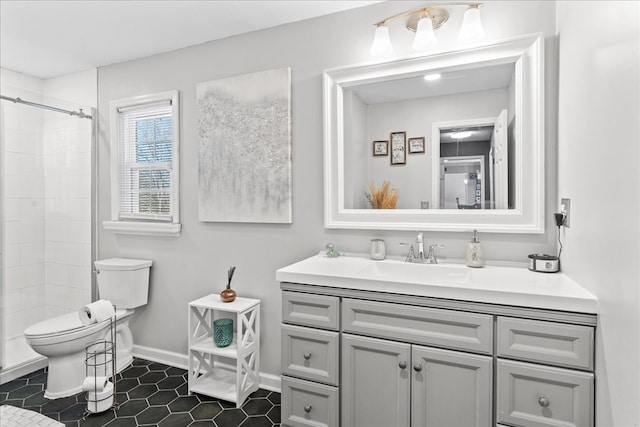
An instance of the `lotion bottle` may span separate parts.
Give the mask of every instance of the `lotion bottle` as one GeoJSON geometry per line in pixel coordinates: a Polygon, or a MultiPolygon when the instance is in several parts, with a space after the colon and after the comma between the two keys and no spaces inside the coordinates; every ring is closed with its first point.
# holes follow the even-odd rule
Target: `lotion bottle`
{"type": "Polygon", "coordinates": [[[484,256],[482,247],[477,234],[477,230],[474,230],[472,240],[468,244],[466,255],[466,265],[470,267],[479,268],[484,266],[484,256]]]}

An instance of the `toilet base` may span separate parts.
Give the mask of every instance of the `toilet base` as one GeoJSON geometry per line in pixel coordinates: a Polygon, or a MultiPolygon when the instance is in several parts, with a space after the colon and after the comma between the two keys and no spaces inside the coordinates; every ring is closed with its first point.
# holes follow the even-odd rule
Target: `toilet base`
{"type": "Polygon", "coordinates": [[[130,355],[128,357],[120,358],[119,357],[116,361],[116,372],[119,373],[131,365],[133,361],[133,357],[134,356],[130,355]]]}
{"type": "MultiPolygon", "coordinates": [[[[61,357],[48,357],[48,365],[47,386],[44,393],[44,397],[48,399],[57,399],[74,395],[83,391],[82,384],[87,374],[85,363],[86,354],[82,352],[61,357]]],[[[116,373],[119,373],[131,365],[133,361],[133,357],[130,351],[116,356],[116,373]]],[[[111,376],[111,366],[107,365],[105,374],[101,373],[99,375],[111,376]]]]}
{"type": "Polygon", "coordinates": [[[84,367],[85,355],[83,351],[78,353],[72,354],[60,357],[49,357],[49,363],[47,379],[47,386],[43,396],[48,399],[56,399],[70,396],[82,392],[82,386],[85,376],[85,371],[84,367]],[[77,368],[82,367],[82,369],[77,368]]]}

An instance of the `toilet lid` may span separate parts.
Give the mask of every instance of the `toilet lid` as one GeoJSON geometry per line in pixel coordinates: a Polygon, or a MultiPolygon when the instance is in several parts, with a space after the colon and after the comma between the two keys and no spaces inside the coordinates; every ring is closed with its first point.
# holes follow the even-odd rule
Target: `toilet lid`
{"type": "MultiPolygon", "coordinates": [[[[96,324],[83,325],[80,319],[78,312],[73,312],[58,316],[38,322],[26,328],[24,332],[24,336],[36,336],[61,334],[84,328],[87,328],[98,325],[96,324]]],[[[119,309],[116,312],[116,318],[119,318],[128,312],[127,310],[119,309]]]]}
{"type": "Polygon", "coordinates": [[[25,329],[24,334],[30,336],[47,335],[75,330],[84,327],[77,312],[73,312],[41,321],[30,326],[25,329]]]}

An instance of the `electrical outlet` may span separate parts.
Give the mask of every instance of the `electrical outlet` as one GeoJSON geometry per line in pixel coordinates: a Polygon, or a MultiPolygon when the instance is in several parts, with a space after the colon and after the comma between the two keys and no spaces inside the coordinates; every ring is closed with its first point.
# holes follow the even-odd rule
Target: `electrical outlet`
{"type": "Polygon", "coordinates": [[[568,228],[570,227],[570,199],[566,198],[562,198],[561,201],[560,211],[564,216],[564,218],[563,225],[568,228]]]}

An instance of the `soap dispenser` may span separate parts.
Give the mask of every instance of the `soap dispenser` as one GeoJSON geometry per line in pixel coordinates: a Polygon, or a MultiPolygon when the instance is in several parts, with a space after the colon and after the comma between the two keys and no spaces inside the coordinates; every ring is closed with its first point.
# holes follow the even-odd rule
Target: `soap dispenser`
{"type": "Polygon", "coordinates": [[[478,236],[477,230],[474,230],[472,239],[468,244],[466,255],[466,265],[470,267],[478,268],[484,266],[484,256],[482,247],[480,242],[478,236]]]}

